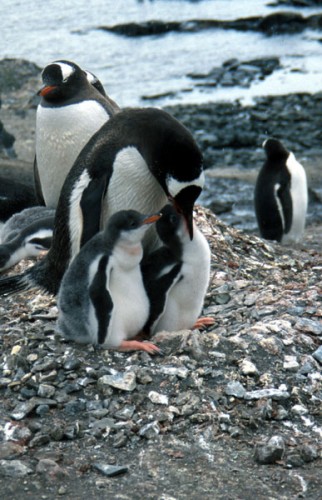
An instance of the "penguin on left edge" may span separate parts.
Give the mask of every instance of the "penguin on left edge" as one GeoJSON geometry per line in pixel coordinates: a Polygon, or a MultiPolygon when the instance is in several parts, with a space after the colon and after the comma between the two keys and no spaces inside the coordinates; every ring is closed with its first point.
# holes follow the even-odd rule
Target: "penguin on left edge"
{"type": "Polygon", "coordinates": [[[57,207],[60,192],[66,177],[78,155],[89,140],[109,118],[119,111],[118,105],[107,96],[100,81],[91,73],[83,70],[73,62],[65,60],[60,60],[47,65],[42,72],[43,87],[37,92],[42,98],[37,108],[36,121],[36,152],[34,166],[34,174],[37,197],[39,202],[51,208],[57,207]]]}
{"type": "Polygon", "coordinates": [[[134,339],[146,322],[149,312],[149,300],[143,284],[140,262],[143,256],[142,239],[149,225],[157,221],[162,215],[156,214],[146,216],[132,210],[123,210],[114,214],[110,219],[104,231],[100,232],[84,245],[69,267],[63,278],[58,297],[58,305],[59,313],[57,325],[58,331],[67,339],[82,343],[100,344],[104,347],[122,350],[142,350],[154,355],[159,351],[158,347],[150,342],[141,342],[134,339]]]}
{"type": "MultiPolygon", "coordinates": [[[[13,276],[0,280],[0,294],[12,293],[32,287],[40,287],[53,294],[57,293],[62,278],[69,264],[84,244],[105,227],[112,214],[123,209],[133,209],[143,213],[157,213],[170,200],[177,212],[181,214],[186,224],[188,237],[193,240],[193,210],[194,204],[202,190],[204,182],[203,160],[201,152],[191,134],[181,123],[165,111],[155,108],[139,108],[123,110],[115,114],[90,140],[77,159],[66,180],[62,189],[56,213],[55,224],[52,246],[45,258],[21,275],[13,276]]],[[[153,226],[147,232],[143,241],[144,250],[149,252],[161,245],[153,226]]]]}

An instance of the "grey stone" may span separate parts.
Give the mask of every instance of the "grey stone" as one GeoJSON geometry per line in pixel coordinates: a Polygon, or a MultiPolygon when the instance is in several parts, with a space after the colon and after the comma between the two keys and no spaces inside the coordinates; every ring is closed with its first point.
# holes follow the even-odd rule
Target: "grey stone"
{"type": "Polygon", "coordinates": [[[133,391],[136,387],[136,376],[134,372],[129,372],[124,373],[118,372],[112,375],[104,375],[98,379],[98,386],[103,387],[107,385],[124,391],[133,391]]]}
{"type": "Polygon", "coordinates": [[[320,346],[319,346],[317,350],[313,352],[312,356],[321,364],[322,364],[322,345],[320,346]]]}
{"type": "Polygon", "coordinates": [[[225,389],[225,393],[226,395],[233,396],[239,398],[244,398],[247,391],[239,381],[232,381],[227,384],[227,385],[225,389]]]}
{"type": "Polygon", "coordinates": [[[274,463],[282,458],[284,454],[285,450],[285,444],[284,439],[280,436],[273,436],[268,442],[267,444],[263,445],[258,445],[255,450],[254,457],[257,462],[261,464],[270,464],[274,463]]]}
{"type": "Polygon", "coordinates": [[[98,462],[97,462],[92,465],[92,467],[108,477],[113,477],[128,472],[128,467],[126,466],[112,465],[104,463],[98,462]]]}
{"type": "Polygon", "coordinates": [[[0,475],[15,478],[27,476],[29,474],[33,473],[33,470],[28,466],[21,461],[19,460],[0,460],[0,475]]]}
{"type": "Polygon", "coordinates": [[[282,400],[290,398],[290,394],[288,391],[272,388],[268,388],[270,389],[261,389],[248,392],[246,392],[245,396],[244,396],[246,400],[256,400],[264,398],[270,398],[274,400],[282,400]]]}
{"type": "Polygon", "coordinates": [[[300,331],[305,332],[311,333],[318,336],[322,335],[322,323],[319,321],[306,318],[299,318],[295,325],[295,328],[300,331]]]}

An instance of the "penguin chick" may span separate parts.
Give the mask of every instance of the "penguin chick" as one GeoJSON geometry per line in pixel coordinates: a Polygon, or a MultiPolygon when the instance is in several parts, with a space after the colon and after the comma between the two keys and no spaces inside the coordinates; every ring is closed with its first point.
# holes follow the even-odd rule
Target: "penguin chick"
{"type": "MultiPolygon", "coordinates": [[[[194,235],[192,241],[189,236],[189,231],[184,217],[176,212],[172,205],[167,205],[161,211],[162,217],[156,224],[157,232],[164,246],[149,255],[142,263],[142,270],[144,282],[150,299],[150,315],[144,329],[146,333],[154,334],[162,330],[173,331],[193,328],[202,309],[204,299],[208,286],[210,274],[210,264],[211,256],[209,246],[205,238],[194,223],[194,235]]],[[[207,318],[204,324],[210,324],[207,318]]]]}
{"type": "Polygon", "coordinates": [[[34,173],[37,196],[40,202],[51,208],[56,208],[61,188],[68,173],[80,152],[89,140],[112,115],[119,111],[119,107],[106,95],[101,83],[93,74],[85,72],[76,64],[70,61],[63,60],[53,62],[45,67],[42,73],[43,86],[39,92],[41,99],[37,109],[36,120],[36,153],[34,167],[34,173]]]}
{"type": "Polygon", "coordinates": [[[0,259],[0,272],[8,269],[16,264],[23,259],[39,256],[41,252],[50,248],[52,238],[54,222],[54,211],[43,207],[31,207],[11,217],[3,227],[1,232],[0,259]]]}
{"type": "Polygon", "coordinates": [[[260,233],[263,238],[270,240],[275,240],[284,244],[299,242],[302,238],[304,233],[306,216],[308,201],[308,195],[306,174],[304,168],[296,159],[293,153],[288,151],[279,140],[271,138],[266,140],[263,144],[267,159],[259,173],[256,183],[254,200],[255,204],[255,211],[260,233]]]}
{"type": "Polygon", "coordinates": [[[159,219],[160,215],[145,216],[133,210],[126,210],[118,212],[111,217],[104,231],[100,232],[84,245],[69,267],[63,278],[58,297],[58,304],[59,314],[57,326],[58,330],[67,339],[82,343],[100,344],[108,348],[116,348],[122,350],[143,350],[153,354],[159,349],[151,343],[144,343],[133,339],[140,331],[146,322],[149,314],[149,301],[143,283],[140,264],[143,254],[142,239],[149,225],[159,219]]]}

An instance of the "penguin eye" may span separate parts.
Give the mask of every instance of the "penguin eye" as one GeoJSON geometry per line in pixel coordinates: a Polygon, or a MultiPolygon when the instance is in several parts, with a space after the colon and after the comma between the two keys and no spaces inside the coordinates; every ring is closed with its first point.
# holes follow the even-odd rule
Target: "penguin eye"
{"type": "Polygon", "coordinates": [[[177,219],[176,214],[175,216],[174,214],[170,216],[170,223],[171,225],[175,225],[177,221],[177,219]]]}

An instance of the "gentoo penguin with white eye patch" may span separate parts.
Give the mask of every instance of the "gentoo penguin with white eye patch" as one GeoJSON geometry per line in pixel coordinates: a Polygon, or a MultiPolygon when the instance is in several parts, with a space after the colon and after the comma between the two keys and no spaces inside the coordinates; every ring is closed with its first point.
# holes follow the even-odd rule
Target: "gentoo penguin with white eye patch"
{"type": "MultiPolygon", "coordinates": [[[[114,115],[89,141],[81,153],[67,177],[62,189],[56,213],[54,234],[51,248],[47,256],[23,274],[0,280],[0,294],[11,293],[34,286],[40,287],[51,293],[56,294],[63,275],[71,261],[83,245],[105,226],[113,213],[123,209],[134,209],[142,213],[152,213],[160,211],[169,199],[185,220],[188,238],[193,239],[193,223],[192,218],[193,206],[203,187],[204,177],[202,155],[192,136],[184,126],[169,114],[159,109],[150,108],[124,110],[114,115]]],[[[151,227],[143,239],[144,250],[150,251],[160,244],[159,239],[151,227]]]]}
{"type": "Polygon", "coordinates": [[[105,93],[101,83],[92,73],[83,71],[76,63],[63,60],[54,62],[46,66],[42,72],[43,88],[38,92],[42,99],[37,109],[36,120],[36,151],[34,171],[37,196],[40,202],[51,208],[56,208],[62,186],[68,173],[80,152],[89,140],[112,115],[119,111],[119,107],[105,93]]]}
{"type": "Polygon", "coordinates": [[[293,153],[288,151],[279,140],[271,138],[265,141],[263,145],[267,158],[257,178],[255,189],[255,210],[260,233],[263,238],[270,240],[275,240],[283,244],[296,243],[302,239],[304,232],[308,201],[308,194],[306,174],[304,168],[296,159],[293,153]]]}
{"type": "Polygon", "coordinates": [[[132,210],[118,212],[111,217],[104,231],[100,232],[84,245],[69,267],[63,278],[58,297],[58,305],[59,313],[57,325],[58,331],[67,339],[82,343],[99,344],[107,348],[112,348],[122,350],[142,350],[153,354],[159,351],[158,347],[150,342],[144,343],[133,339],[146,323],[149,312],[149,301],[143,283],[140,264],[143,254],[142,239],[149,225],[160,218],[160,214],[147,216],[132,210]]]}
{"type": "Polygon", "coordinates": [[[157,233],[165,246],[153,252],[143,260],[141,267],[144,281],[150,300],[150,315],[144,329],[145,333],[154,334],[164,330],[169,331],[174,331],[199,327],[214,323],[213,318],[198,318],[203,306],[204,299],[209,283],[211,254],[207,240],[194,223],[194,238],[190,239],[188,228],[184,217],[177,213],[172,205],[167,205],[161,210],[162,218],[156,222],[157,233]]]}
{"type": "Polygon", "coordinates": [[[12,216],[3,227],[0,236],[0,272],[8,269],[18,263],[20,260],[39,256],[41,252],[50,248],[52,239],[55,211],[51,209],[41,206],[35,206],[24,210],[12,216]]]}

